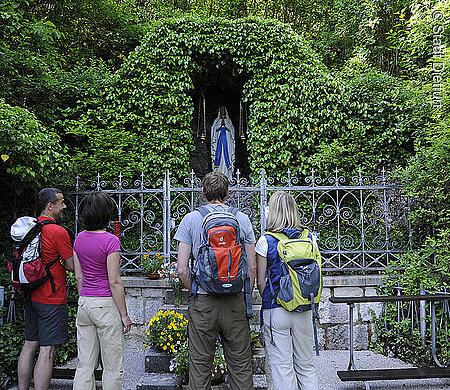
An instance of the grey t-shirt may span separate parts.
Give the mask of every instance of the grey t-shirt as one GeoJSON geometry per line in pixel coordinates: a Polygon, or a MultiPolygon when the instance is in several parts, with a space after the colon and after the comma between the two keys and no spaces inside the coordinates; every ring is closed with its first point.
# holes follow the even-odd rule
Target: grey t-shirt
{"type": "MultiPolygon", "coordinates": [[[[199,211],[194,211],[187,214],[182,220],[174,237],[177,240],[192,246],[192,254],[196,260],[198,256],[198,248],[201,244],[202,224],[203,218],[199,211]]],[[[255,239],[254,231],[248,216],[238,210],[236,217],[239,223],[241,236],[244,240],[245,243],[251,244],[255,244],[256,240],[255,239]]],[[[229,211],[231,207],[217,204],[209,204],[205,206],[212,211],[229,211]]]]}

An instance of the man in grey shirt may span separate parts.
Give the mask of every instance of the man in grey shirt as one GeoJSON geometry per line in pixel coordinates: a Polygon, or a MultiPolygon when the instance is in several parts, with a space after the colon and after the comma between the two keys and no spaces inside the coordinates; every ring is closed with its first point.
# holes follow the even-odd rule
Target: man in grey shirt
{"type": "MultiPolygon", "coordinates": [[[[219,334],[223,344],[230,384],[232,390],[253,390],[249,323],[246,314],[245,296],[243,292],[230,295],[209,295],[199,287],[198,294],[191,300],[188,311],[189,319],[188,328],[189,350],[189,390],[209,390],[211,386],[211,372],[215,349],[215,344],[219,334]]],[[[202,225],[203,218],[199,211],[193,211],[184,217],[175,235],[175,239],[179,241],[177,266],[180,277],[186,287],[191,291],[192,287],[191,273],[189,267],[189,260],[191,252],[196,262],[198,257],[199,247],[201,243],[202,225]]],[[[204,177],[202,184],[202,191],[208,202],[206,207],[212,211],[228,211],[229,207],[224,204],[225,200],[229,193],[227,177],[220,172],[211,172],[204,177]]],[[[236,217],[239,223],[241,234],[244,239],[250,285],[252,291],[256,274],[255,251],[254,253],[255,236],[248,216],[238,211],[236,217]]]]}

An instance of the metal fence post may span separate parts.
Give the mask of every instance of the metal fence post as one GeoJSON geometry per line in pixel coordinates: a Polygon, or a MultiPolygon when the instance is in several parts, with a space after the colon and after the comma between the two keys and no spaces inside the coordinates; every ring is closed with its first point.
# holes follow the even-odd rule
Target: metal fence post
{"type": "Polygon", "coordinates": [[[163,249],[164,253],[165,263],[170,263],[171,248],[170,235],[171,224],[170,209],[170,175],[167,169],[165,173],[165,178],[163,182],[163,243],[163,249]]]}
{"type": "Polygon", "coordinates": [[[266,229],[266,222],[265,209],[267,202],[267,195],[266,191],[267,191],[265,175],[265,170],[263,169],[261,170],[260,187],[260,211],[261,229],[260,234],[263,235],[266,229]]]}
{"type": "MultiPolygon", "coordinates": [[[[4,286],[0,286],[0,310],[4,305],[4,298],[5,290],[4,286]]],[[[3,325],[3,315],[0,315],[0,325],[3,325]]]]}
{"type": "MultiPolygon", "coordinates": [[[[422,340],[422,345],[425,345],[426,327],[426,318],[425,320],[426,314],[426,310],[425,305],[426,307],[426,302],[424,301],[420,301],[419,303],[420,311],[419,309],[420,321],[420,333],[422,340]]],[[[421,285],[420,291],[420,295],[426,295],[426,292],[421,285]]]]}
{"type": "Polygon", "coordinates": [[[75,234],[76,237],[78,233],[78,227],[79,209],[79,182],[80,178],[77,174],[76,179],[76,186],[75,205],[75,228],[74,226],[75,234]]]}

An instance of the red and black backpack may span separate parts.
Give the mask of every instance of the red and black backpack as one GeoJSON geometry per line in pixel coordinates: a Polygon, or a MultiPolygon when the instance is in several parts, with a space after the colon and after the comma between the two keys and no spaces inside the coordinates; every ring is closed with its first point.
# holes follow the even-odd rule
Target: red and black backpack
{"type": "Polygon", "coordinates": [[[49,269],[59,260],[59,256],[54,260],[44,265],[42,258],[42,253],[41,236],[43,226],[49,224],[56,224],[51,220],[44,220],[40,222],[35,218],[31,217],[20,217],[11,227],[11,236],[14,242],[14,255],[8,262],[8,269],[11,275],[12,284],[16,290],[26,292],[31,291],[39,287],[48,280],[50,280],[52,292],[56,291],[53,277],[49,269]]]}
{"type": "Polygon", "coordinates": [[[247,274],[247,259],[243,237],[241,238],[239,222],[236,217],[238,209],[233,207],[229,208],[228,211],[222,210],[218,210],[210,211],[205,205],[196,209],[203,216],[201,242],[196,267],[192,266],[193,274],[193,286],[192,291],[195,296],[199,285],[206,293],[214,295],[229,295],[244,291],[246,296],[247,312],[247,317],[251,318],[252,314],[250,280],[247,274]]]}

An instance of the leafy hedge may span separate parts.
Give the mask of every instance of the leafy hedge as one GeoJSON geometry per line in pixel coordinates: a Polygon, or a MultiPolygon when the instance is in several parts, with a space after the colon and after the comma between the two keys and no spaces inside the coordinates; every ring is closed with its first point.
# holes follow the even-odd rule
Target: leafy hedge
{"type": "Polygon", "coordinates": [[[384,73],[379,72],[355,62],[348,65],[344,70],[340,72],[340,76],[345,83],[347,100],[346,109],[346,123],[336,137],[326,142],[320,142],[315,158],[316,165],[322,169],[330,171],[336,167],[346,170],[354,171],[359,166],[368,172],[377,173],[382,167],[392,170],[396,168],[405,166],[409,157],[415,153],[415,141],[421,137],[430,120],[431,114],[431,106],[430,95],[421,89],[419,85],[412,82],[401,81],[384,73]]]}
{"type": "Polygon", "coordinates": [[[41,125],[33,114],[23,108],[17,107],[13,107],[1,101],[0,102],[0,153],[2,157],[2,161],[0,161],[0,175],[5,181],[9,183],[14,180],[18,183],[15,191],[19,191],[28,185],[35,186],[42,185],[47,180],[51,178],[53,180],[55,176],[67,163],[64,158],[64,150],[61,146],[59,137],[50,130],[41,125]]]}
{"type": "MultiPolygon", "coordinates": [[[[405,255],[398,261],[391,264],[391,268],[387,269],[383,281],[384,286],[380,291],[383,295],[392,294],[393,289],[400,287],[405,295],[419,295],[421,286],[428,291],[439,291],[443,288],[450,291],[450,249],[448,245],[450,237],[450,229],[441,230],[436,238],[427,238],[422,251],[411,252],[405,255]]],[[[376,340],[372,346],[375,351],[395,356],[419,366],[425,366],[432,361],[429,330],[426,335],[426,344],[422,346],[422,339],[416,325],[412,332],[411,318],[398,320],[396,303],[387,305],[383,318],[377,319],[375,323],[376,340]]],[[[441,305],[436,305],[436,313],[438,320],[436,336],[437,354],[440,361],[445,364],[450,363],[450,350],[448,346],[448,340],[450,336],[450,330],[439,320],[448,321],[448,314],[441,305]]],[[[430,316],[426,316],[427,329],[430,330],[430,316]]]]}
{"type": "Polygon", "coordinates": [[[265,168],[271,176],[278,177],[289,167],[294,174],[306,174],[312,167],[328,169],[330,157],[333,164],[345,170],[353,169],[360,164],[366,171],[374,172],[382,166],[390,167],[405,162],[405,157],[411,154],[414,131],[418,130],[426,119],[424,104],[414,99],[414,90],[380,73],[355,70],[336,77],[332,76],[306,42],[287,25],[278,22],[252,18],[229,20],[218,18],[183,18],[155,22],[139,47],[133,53],[95,98],[86,98],[77,109],[81,116],[68,114],[68,121],[63,123],[66,133],[84,140],[82,145],[73,147],[72,152],[77,171],[92,177],[99,170],[106,177],[115,177],[119,171],[134,175],[143,170],[151,177],[159,177],[167,167],[182,177],[189,172],[189,154],[194,149],[191,124],[194,106],[189,93],[194,89],[193,74],[207,72],[210,67],[232,67],[237,73],[249,77],[242,90],[242,98],[249,102],[248,146],[251,169],[255,171],[265,168]]]}

